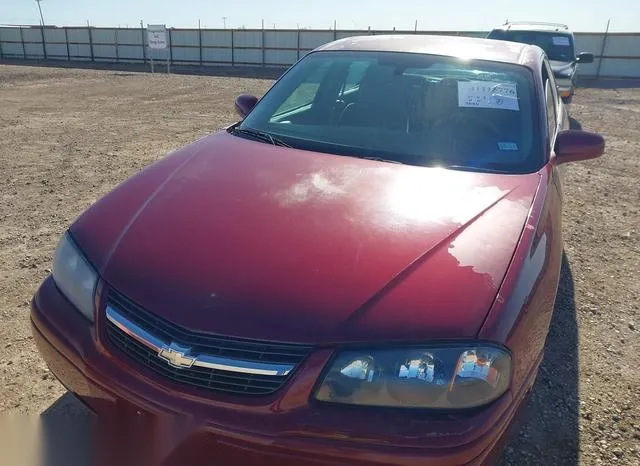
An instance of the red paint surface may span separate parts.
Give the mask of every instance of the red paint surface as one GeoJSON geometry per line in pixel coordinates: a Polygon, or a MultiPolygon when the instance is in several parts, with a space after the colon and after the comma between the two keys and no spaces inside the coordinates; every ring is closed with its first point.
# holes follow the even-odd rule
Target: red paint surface
{"type": "Polygon", "coordinates": [[[320,464],[390,465],[481,464],[503,437],[533,381],[533,376],[516,391],[510,391],[489,407],[475,414],[465,414],[453,417],[394,411],[331,407],[310,401],[312,386],[331,353],[331,349],[319,349],[305,362],[291,382],[274,395],[250,401],[243,397],[223,396],[198,396],[157,379],[109,353],[98,343],[88,321],[70,306],[49,277],[39,290],[32,304],[33,333],[38,348],[54,374],[62,380],[67,388],[81,398],[102,420],[96,441],[99,448],[95,464],[133,464],[131,459],[147,458],[142,464],[152,465],[207,464],[226,457],[231,464],[294,465],[312,458],[320,464]],[[130,450],[121,447],[132,444],[130,450]]]}
{"type": "MultiPolygon", "coordinates": [[[[81,248],[89,251],[97,240],[105,253],[91,252],[106,282],[145,307],[184,327],[247,338],[318,343],[327,343],[357,340],[473,337],[483,321],[515,248],[539,181],[539,175],[515,176],[493,175],[406,166],[280,148],[221,133],[184,150],[179,161],[168,160],[165,174],[157,168],[149,174],[157,183],[150,197],[140,199],[132,218],[123,218],[119,192],[86,214],[70,230],[81,248]]],[[[146,187],[144,174],[138,181],[146,187]]]]}

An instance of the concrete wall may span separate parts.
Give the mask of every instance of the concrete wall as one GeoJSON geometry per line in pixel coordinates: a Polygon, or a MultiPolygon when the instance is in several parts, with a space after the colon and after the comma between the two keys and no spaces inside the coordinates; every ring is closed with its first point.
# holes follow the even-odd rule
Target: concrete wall
{"type": "MultiPolygon", "coordinates": [[[[351,36],[388,33],[415,34],[415,31],[302,30],[224,30],[198,29],[168,29],[168,40],[170,47],[166,50],[151,50],[146,47],[146,30],[139,29],[61,27],[1,27],[0,32],[0,58],[87,60],[102,62],[147,62],[151,59],[178,64],[249,66],[289,66],[315,47],[334,40],[351,36]]],[[[640,33],[611,33],[605,38],[604,33],[575,33],[577,52],[592,52],[596,57],[594,63],[580,66],[580,77],[631,77],[640,78],[640,33]]],[[[486,33],[473,31],[461,32],[434,32],[420,31],[419,34],[457,35],[483,37],[486,33]]]]}

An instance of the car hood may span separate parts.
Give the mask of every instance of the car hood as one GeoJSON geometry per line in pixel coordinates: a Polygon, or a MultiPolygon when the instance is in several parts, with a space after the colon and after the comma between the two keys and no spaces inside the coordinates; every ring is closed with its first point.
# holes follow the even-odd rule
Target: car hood
{"type": "Polygon", "coordinates": [[[316,343],[474,337],[494,299],[522,231],[539,182],[539,175],[497,175],[408,166],[296,150],[250,141],[222,132],[205,138],[166,157],[130,179],[90,207],[72,226],[70,232],[109,286],[162,317],[190,329],[247,338],[316,343]]]}

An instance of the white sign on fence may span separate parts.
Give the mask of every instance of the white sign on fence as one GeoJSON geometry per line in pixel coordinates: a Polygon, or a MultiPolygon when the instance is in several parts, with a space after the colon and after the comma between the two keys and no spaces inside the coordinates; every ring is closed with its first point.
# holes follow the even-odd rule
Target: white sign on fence
{"type": "Polygon", "coordinates": [[[147,25],[147,35],[148,47],[151,49],[166,49],[168,45],[167,42],[167,33],[165,25],[147,25]]]}

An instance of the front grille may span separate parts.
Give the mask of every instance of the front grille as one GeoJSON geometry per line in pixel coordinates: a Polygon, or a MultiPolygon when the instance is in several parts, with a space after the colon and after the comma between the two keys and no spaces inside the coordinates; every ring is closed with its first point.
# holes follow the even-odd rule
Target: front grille
{"type": "MultiPolygon", "coordinates": [[[[270,364],[290,364],[297,367],[312,349],[302,345],[275,343],[225,337],[187,330],[152,314],[117,292],[110,291],[105,302],[127,319],[155,337],[166,342],[174,342],[190,347],[191,353],[232,359],[270,364]]],[[[187,368],[172,367],[153,350],[131,337],[108,319],[105,327],[110,342],[136,362],[177,383],[212,391],[255,396],[273,393],[283,385],[290,375],[268,375],[244,373],[194,366],[187,368]]]]}

